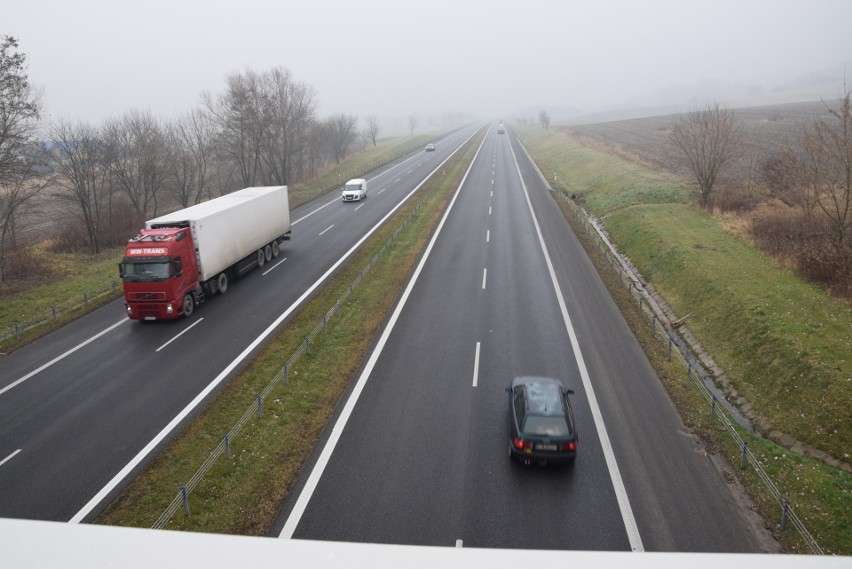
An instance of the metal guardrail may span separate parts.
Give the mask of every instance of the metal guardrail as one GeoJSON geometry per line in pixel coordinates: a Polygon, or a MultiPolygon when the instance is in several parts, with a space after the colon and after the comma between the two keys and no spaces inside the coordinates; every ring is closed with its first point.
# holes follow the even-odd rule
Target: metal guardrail
{"type": "Polygon", "coordinates": [[[344,293],[318,322],[309,334],[262,391],[258,395],[242,416],[228,432],[187,482],[178,492],[169,505],[151,527],[153,529],[162,529],[182,506],[186,516],[190,514],[189,496],[220,457],[224,454],[231,460],[231,443],[243,428],[253,417],[262,418],[263,412],[263,403],[280,383],[289,384],[290,372],[302,356],[310,351],[312,342],[320,333],[325,334],[329,326],[333,324],[333,317],[337,314],[341,314],[341,309],[344,303],[363,282],[365,277],[378,267],[383,257],[408,224],[420,211],[425,202],[434,192],[434,186],[425,193],[382,247],[370,260],[368,264],[361,270],[359,275],[349,286],[344,293]]]}
{"type": "MultiPolygon", "coordinates": [[[[790,503],[762,467],[756,456],[750,451],[748,442],[742,438],[718,399],[705,384],[712,381],[708,373],[685,344],[675,337],[669,327],[664,324],[664,315],[657,313],[639,285],[642,281],[637,274],[631,272],[626,268],[628,264],[615,247],[606,237],[594,217],[589,214],[561,189],[554,190],[539,170],[539,174],[553,196],[568,204],[572,212],[581,222],[586,232],[594,238],[600,251],[612,269],[616,271],[631,297],[636,301],[643,315],[650,320],[653,336],[660,339],[667,344],[670,361],[673,356],[682,364],[689,378],[710,406],[711,422],[720,421],[737,446],[742,449],[741,470],[748,464],[753,468],[781,509],[780,529],[784,532],[789,521],[794,526],[814,554],[824,555],[823,551],[794,511],[790,503]]],[[[531,157],[530,161],[535,164],[531,157]]]]}
{"type": "Polygon", "coordinates": [[[22,333],[30,329],[47,323],[56,321],[61,315],[87,306],[92,301],[105,295],[116,293],[118,288],[117,281],[113,279],[110,284],[100,289],[93,292],[89,291],[84,292],[82,296],[82,302],[71,300],[64,305],[57,307],[51,307],[50,312],[42,315],[34,316],[31,320],[24,322],[15,321],[9,326],[3,326],[4,332],[0,332],[0,342],[4,341],[12,337],[20,339],[22,333]]]}

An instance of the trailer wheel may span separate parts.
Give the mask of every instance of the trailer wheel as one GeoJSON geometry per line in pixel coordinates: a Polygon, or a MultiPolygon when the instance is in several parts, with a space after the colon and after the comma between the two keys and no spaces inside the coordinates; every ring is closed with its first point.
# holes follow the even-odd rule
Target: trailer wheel
{"type": "Polygon", "coordinates": [[[265,257],[266,262],[270,262],[273,258],[272,254],[272,250],[271,246],[268,244],[264,247],[264,251],[265,257]]]}
{"type": "Polygon", "coordinates": [[[195,307],[195,300],[192,294],[185,294],[183,301],[183,313],[184,317],[189,317],[193,314],[195,307]]]}
{"type": "Polygon", "coordinates": [[[257,252],[257,263],[258,267],[263,267],[265,263],[265,255],[263,249],[259,249],[257,252]]]}
{"type": "Polygon", "coordinates": [[[280,248],[278,239],[277,239],[273,241],[271,245],[272,249],[272,254],[274,258],[277,258],[280,252],[280,248]]]}
{"type": "Polygon", "coordinates": [[[220,295],[225,293],[227,291],[229,284],[229,280],[228,276],[224,271],[218,275],[216,283],[218,292],[220,295]]]}

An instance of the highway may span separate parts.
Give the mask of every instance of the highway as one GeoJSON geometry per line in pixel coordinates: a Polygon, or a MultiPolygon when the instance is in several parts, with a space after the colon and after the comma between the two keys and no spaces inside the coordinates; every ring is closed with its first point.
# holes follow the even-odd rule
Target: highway
{"type": "Polygon", "coordinates": [[[119,299],[0,359],[0,517],[79,522],[92,520],[210,398],[238,372],[273,332],[285,324],[295,310],[436,168],[477,131],[473,125],[436,142],[436,152],[418,151],[366,175],[369,182],[368,198],[360,203],[342,203],[338,191],[324,196],[291,212],[293,238],[272,263],[234,282],[225,296],[218,296],[201,305],[191,318],[165,322],[129,322],[119,299]]]}
{"type": "Polygon", "coordinates": [[[286,503],[270,534],[282,538],[461,547],[642,551],[755,552],[771,550],[772,545],[736,500],[728,485],[696,439],[683,426],[656,375],[541,178],[512,134],[498,135],[492,127],[410,283],[329,428],[286,503]],[[578,458],[572,467],[526,466],[509,460],[508,385],[515,375],[556,376],[571,390],[579,436],[578,458]]]}

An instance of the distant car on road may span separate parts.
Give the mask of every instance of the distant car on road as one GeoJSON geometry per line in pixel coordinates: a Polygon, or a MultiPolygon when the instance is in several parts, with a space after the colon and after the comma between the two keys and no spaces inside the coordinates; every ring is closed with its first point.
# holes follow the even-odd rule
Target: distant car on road
{"type": "Polygon", "coordinates": [[[510,456],[527,464],[534,462],[542,464],[553,463],[572,463],[576,457],[578,438],[574,423],[573,412],[569,397],[575,392],[565,388],[559,380],[545,377],[524,376],[514,378],[510,388],[505,389],[510,396],[510,421],[511,425],[510,456]]]}
{"type": "Polygon", "coordinates": [[[426,151],[435,151],[435,145],[431,143],[430,143],[426,145],[425,150],[426,151]]]}
{"type": "Polygon", "coordinates": [[[359,201],[367,198],[367,183],[365,179],[359,178],[347,181],[342,190],[342,199],[344,202],[349,201],[359,201]]]}

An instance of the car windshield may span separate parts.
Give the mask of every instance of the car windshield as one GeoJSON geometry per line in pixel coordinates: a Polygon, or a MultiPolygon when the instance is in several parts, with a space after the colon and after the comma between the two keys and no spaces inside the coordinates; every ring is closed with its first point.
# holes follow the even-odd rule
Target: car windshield
{"type": "Polygon", "coordinates": [[[344,187],[346,191],[359,191],[361,187],[359,184],[348,184],[344,187]]]}
{"type": "Polygon", "coordinates": [[[570,431],[564,417],[558,416],[547,416],[527,415],[523,430],[525,436],[536,436],[559,437],[570,436],[570,431]]]}
{"type": "Polygon", "coordinates": [[[169,264],[166,260],[161,262],[123,262],[121,277],[126,281],[155,281],[169,278],[169,264]]]}

